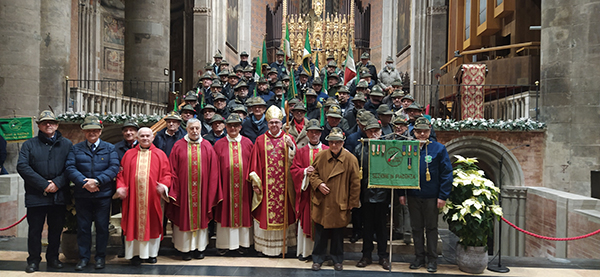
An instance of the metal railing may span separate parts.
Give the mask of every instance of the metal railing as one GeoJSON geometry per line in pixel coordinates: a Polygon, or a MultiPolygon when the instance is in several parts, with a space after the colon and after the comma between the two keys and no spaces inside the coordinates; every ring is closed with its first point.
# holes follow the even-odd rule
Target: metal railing
{"type": "Polygon", "coordinates": [[[445,85],[439,84],[426,85],[414,84],[413,95],[418,103],[425,107],[429,106],[429,114],[435,118],[446,118],[458,120],[463,119],[461,114],[461,95],[466,90],[474,88],[483,92],[483,100],[484,118],[502,120],[515,119],[524,117],[539,120],[539,81],[535,84],[529,85],[516,84],[518,85],[445,85]]]}
{"type": "Polygon", "coordinates": [[[72,80],[66,79],[66,86],[67,90],[65,99],[67,111],[76,112],[84,112],[106,114],[104,113],[149,114],[166,114],[170,103],[174,97],[172,91],[176,92],[181,89],[181,82],[159,81],[136,81],[114,80],[80,80],[74,79],[72,80]]]}

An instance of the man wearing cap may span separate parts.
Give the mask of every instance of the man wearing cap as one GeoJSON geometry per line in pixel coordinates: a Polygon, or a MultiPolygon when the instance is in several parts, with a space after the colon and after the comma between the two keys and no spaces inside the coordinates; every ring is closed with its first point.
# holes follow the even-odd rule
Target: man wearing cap
{"type": "Polygon", "coordinates": [[[207,133],[208,134],[203,135],[203,138],[208,141],[214,146],[215,143],[222,138],[223,138],[227,135],[225,128],[225,121],[224,119],[221,115],[217,114],[215,115],[214,115],[210,121],[211,126],[212,130],[207,133]]]}
{"type": "Polygon", "coordinates": [[[267,106],[267,108],[271,106],[281,107],[282,105],[281,101],[283,100],[283,95],[284,91],[283,84],[281,81],[277,81],[273,88],[273,90],[274,96],[266,102],[267,106]]]}
{"type": "Polygon", "coordinates": [[[254,89],[256,86],[256,81],[254,77],[255,73],[254,66],[246,66],[244,70],[244,82],[246,82],[249,91],[254,91],[254,89]]]}
{"type": "Polygon", "coordinates": [[[178,105],[178,110],[180,110],[186,105],[191,105],[195,110],[198,103],[198,95],[196,90],[190,90],[183,96],[184,101],[178,105]]]}
{"type": "Polygon", "coordinates": [[[281,50],[277,50],[276,55],[276,61],[270,64],[271,68],[277,70],[278,75],[277,76],[278,79],[281,79],[283,75],[283,74],[287,74],[287,71],[284,60],[284,52],[281,50]]]}
{"type": "MultiPolygon", "coordinates": [[[[188,119],[195,118],[197,113],[196,112],[195,108],[190,105],[184,105],[181,109],[180,113],[181,123],[181,127],[185,130],[188,119]]],[[[199,108],[199,104],[197,107],[199,108]]]]}
{"type": "Polygon", "coordinates": [[[170,202],[167,208],[167,215],[173,224],[173,242],[176,249],[183,253],[182,260],[200,259],[204,258],[204,251],[209,243],[208,228],[208,223],[214,218],[213,209],[222,199],[220,187],[220,182],[218,158],[210,143],[201,137],[201,122],[196,119],[190,119],[187,128],[188,134],[182,139],[176,142],[169,158],[172,168],[172,175],[175,176],[172,187],[169,191],[170,202]]]}
{"type": "Polygon", "coordinates": [[[407,120],[410,119],[410,116],[409,116],[407,111],[409,106],[414,103],[414,99],[411,94],[406,94],[400,98],[401,106],[402,108],[398,111],[395,112],[397,116],[402,116],[406,118],[407,120]]]}
{"type": "Polygon", "coordinates": [[[323,91],[323,83],[320,77],[315,77],[312,83],[312,87],[315,91],[317,94],[317,100],[322,103],[324,103],[329,97],[329,95],[327,93],[323,91]]]}
{"type": "Polygon", "coordinates": [[[290,82],[290,78],[289,75],[285,74],[283,74],[280,79],[283,85],[283,87],[286,99],[291,99],[292,97],[291,92],[289,89],[290,82]]]}
{"type": "Polygon", "coordinates": [[[341,108],[336,104],[332,104],[326,113],[326,118],[323,132],[320,139],[323,144],[328,145],[326,138],[334,127],[338,127],[345,131],[348,126],[347,122],[341,122],[345,120],[344,119],[341,114],[341,108]]]}
{"type": "Polygon", "coordinates": [[[370,75],[374,82],[375,83],[379,82],[378,81],[377,72],[375,65],[370,61],[370,56],[368,52],[364,52],[360,57],[361,61],[355,65],[357,69],[362,67],[367,68],[370,75]]]}
{"type": "Polygon", "coordinates": [[[383,92],[380,87],[378,85],[374,86],[369,96],[369,101],[365,104],[364,109],[368,110],[369,111],[375,115],[377,115],[377,108],[382,104],[382,100],[384,96],[383,92]]]}
{"type": "Polygon", "coordinates": [[[334,73],[328,75],[328,85],[329,89],[327,92],[327,93],[329,97],[333,97],[335,96],[337,91],[338,91],[338,86],[344,85],[340,83],[340,78],[338,74],[334,73]]]}
{"type": "Polygon", "coordinates": [[[249,56],[247,52],[246,51],[242,51],[240,54],[240,61],[238,65],[236,65],[236,67],[239,66],[243,68],[250,65],[248,61],[249,56]]]}
{"type": "Polygon", "coordinates": [[[307,90],[310,89],[311,85],[309,81],[309,73],[305,71],[301,66],[298,80],[296,84],[297,94],[298,92],[298,97],[302,100],[307,90]]]}
{"type": "Polygon", "coordinates": [[[278,80],[278,74],[277,69],[273,68],[271,68],[266,75],[267,76],[267,80],[269,85],[269,89],[272,90],[278,80]]]}
{"type": "Polygon", "coordinates": [[[199,81],[199,82],[196,87],[200,90],[199,91],[198,97],[201,98],[203,94],[205,98],[206,99],[210,93],[210,88],[213,82],[212,77],[213,75],[209,73],[204,73],[206,74],[203,74],[199,81]]]}
{"type": "Polygon", "coordinates": [[[219,71],[229,70],[229,65],[228,61],[224,60],[223,59],[219,65],[219,71]]]}
{"type": "MultiPolygon", "coordinates": [[[[401,111],[403,107],[402,103],[402,99],[404,96],[402,90],[395,90],[390,96],[391,102],[390,100],[388,104],[393,112],[398,116],[402,116],[406,118],[406,115],[402,115],[401,111]]],[[[385,100],[384,98],[384,102],[385,104],[385,100]]]]}
{"type": "MultiPolygon", "coordinates": [[[[223,84],[227,83],[228,79],[228,78],[230,74],[229,70],[222,70],[218,75],[219,81],[223,83],[223,84]]],[[[214,80],[213,83],[214,85],[214,80]]]]}
{"type": "Polygon", "coordinates": [[[249,97],[249,88],[246,82],[242,81],[241,80],[234,88],[234,98],[229,101],[228,106],[232,107],[233,106],[237,104],[238,105],[245,105],[249,97]]]}
{"type": "Polygon", "coordinates": [[[449,195],[452,189],[453,175],[453,169],[445,146],[435,141],[429,140],[431,129],[430,121],[424,117],[418,117],[415,121],[414,130],[415,138],[420,141],[420,152],[419,175],[420,190],[401,190],[399,199],[402,206],[407,204],[410,214],[410,218],[416,259],[410,265],[410,269],[417,269],[424,266],[427,261],[427,272],[437,272],[437,264],[438,214],[440,209],[444,206],[449,195]],[[425,242],[424,233],[427,238],[427,249],[425,249],[425,242]]]}
{"type": "Polygon", "coordinates": [[[364,106],[366,102],[365,96],[361,93],[357,93],[352,99],[353,108],[348,112],[347,111],[344,117],[348,123],[349,127],[348,132],[349,135],[358,131],[357,123],[356,122],[357,118],[357,114],[359,110],[363,109],[364,106]]]}
{"type": "MultiPolygon", "coordinates": [[[[415,137],[414,127],[416,123],[416,119],[422,116],[422,108],[418,103],[414,102],[404,109],[409,117],[408,120],[409,124],[408,126],[408,130],[409,134],[413,137],[415,137]]],[[[430,134],[429,139],[429,140],[433,141],[437,141],[437,136],[432,126],[429,133],[430,134]]]]}
{"type": "Polygon", "coordinates": [[[124,244],[125,248],[125,258],[131,260],[131,264],[139,266],[144,259],[149,263],[156,263],[159,249],[163,234],[163,211],[161,207],[161,198],[168,202],[167,194],[171,183],[171,168],[168,158],[165,153],[152,144],[154,137],[151,128],[144,127],[139,130],[137,134],[139,145],[126,153],[122,161],[122,170],[117,176],[117,189],[116,196],[123,200],[123,208],[121,224],[126,240],[124,244]]]}
{"type": "Polygon", "coordinates": [[[223,199],[216,208],[215,215],[217,240],[216,241],[216,248],[219,249],[219,254],[223,254],[229,250],[237,250],[241,254],[247,253],[250,246],[253,242],[252,231],[251,202],[252,204],[252,189],[251,184],[247,179],[249,172],[250,161],[253,145],[249,139],[240,135],[241,126],[242,120],[238,114],[233,113],[227,118],[226,122],[227,136],[214,144],[214,149],[219,160],[219,173],[221,177],[221,188],[223,199]]]}
{"type": "Polygon", "coordinates": [[[213,65],[212,65],[214,73],[216,74],[220,73],[219,66],[221,62],[223,59],[223,57],[220,52],[217,52],[213,57],[214,61],[213,65]]]}
{"type": "Polygon", "coordinates": [[[308,88],[310,89],[307,89],[305,94],[306,98],[307,112],[306,117],[309,119],[320,119],[321,108],[324,106],[318,101],[317,100],[318,95],[317,94],[312,88],[308,88]]]}
{"type": "MultiPolygon", "coordinates": [[[[391,197],[391,190],[386,188],[368,188],[369,178],[369,157],[370,152],[368,140],[356,146],[353,152],[357,159],[361,159],[362,169],[363,174],[361,178],[361,207],[363,222],[363,240],[362,257],[356,265],[358,267],[366,267],[372,263],[372,253],[374,248],[373,241],[375,238],[377,242],[377,252],[379,259],[379,264],[386,270],[390,270],[390,263],[387,251],[387,234],[386,229],[387,217],[387,213],[391,197]]],[[[381,126],[376,118],[370,118],[364,129],[368,139],[379,139],[382,133],[381,126]]]]}
{"type": "Polygon", "coordinates": [[[264,77],[260,77],[258,82],[257,83],[256,95],[260,97],[264,100],[265,103],[271,99],[274,95],[274,93],[273,92],[269,90],[269,86],[267,81],[264,77]]]}
{"type": "Polygon", "coordinates": [[[24,142],[20,150],[17,166],[17,171],[24,181],[25,189],[25,206],[27,210],[28,235],[27,244],[28,254],[26,272],[31,273],[38,270],[41,259],[42,242],[41,242],[44,223],[48,224],[48,246],[46,252],[47,267],[59,269],[64,267],[59,258],[59,252],[60,240],[65,220],[66,204],[71,202],[69,190],[69,180],[65,171],[65,163],[73,144],[58,131],[58,122],[53,112],[44,109],[41,113],[37,122],[38,128],[38,135],[24,142]]]}
{"type": "Polygon", "coordinates": [[[339,105],[342,111],[342,116],[345,118],[348,113],[354,108],[354,104],[350,100],[350,93],[347,87],[342,85],[337,91],[337,99],[339,103],[339,105]]]}
{"type": "Polygon", "coordinates": [[[243,105],[235,104],[231,109],[231,113],[229,114],[238,114],[242,120],[243,121],[245,120],[248,114],[246,107],[243,105]]]}
{"type": "Polygon", "coordinates": [[[308,177],[314,170],[312,164],[318,152],[328,149],[328,146],[324,145],[320,142],[321,133],[323,129],[318,120],[312,119],[307,124],[306,130],[306,135],[309,141],[308,145],[298,149],[290,169],[294,184],[296,195],[295,205],[298,222],[297,249],[297,256],[303,261],[307,260],[312,253],[314,242],[314,235],[312,231],[314,227],[310,214],[311,210],[311,189],[309,189],[308,177]]]}
{"type": "Polygon", "coordinates": [[[401,78],[400,74],[396,69],[395,67],[393,58],[389,55],[386,60],[386,64],[383,70],[380,71],[377,79],[379,83],[383,90],[388,90],[388,87],[392,86],[393,81],[401,78]]]}
{"type": "Polygon", "coordinates": [[[296,147],[292,137],[283,132],[282,125],[283,113],[279,107],[271,106],[265,116],[265,120],[268,124],[268,131],[257,137],[251,154],[249,178],[252,182],[254,193],[252,209],[252,213],[254,220],[254,231],[255,249],[264,255],[271,256],[276,256],[283,253],[282,250],[283,240],[287,239],[286,246],[292,246],[296,245],[295,236],[295,214],[294,209],[295,193],[289,169],[295,153],[296,147]],[[283,234],[287,228],[287,234],[283,234]]]}
{"type": "MultiPolygon", "coordinates": [[[[303,103],[301,102],[294,105],[287,103],[292,107],[291,112],[292,118],[289,124],[289,135],[293,137],[296,144],[298,148],[302,148],[308,144],[309,140],[307,136],[307,127],[309,120],[305,117],[306,109],[303,103]]],[[[288,126],[287,121],[283,126],[283,130],[287,130],[288,126]]]]}
{"type": "Polygon", "coordinates": [[[187,132],[182,128],[180,127],[182,119],[176,112],[172,112],[164,118],[167,126],[163,129],[157,132],[156,136],[153,140],[153,144],[159,149],[161,150],[169,157],[172,149],[175,142],[179,140],[185,136],[187,132]]]}
{"type": "Polygon", "coordinates": [[[350,86],[349,88],[350,92],[353,97],[357,94],[360,94],[358,93],[365,95],[365,97],[370,93],[370,89],[372,86],[364,80],[360,80],[357,85],[355,82],[350,82],[350,86]]]}
{"type": "Polygon", "coordinates": [[[234,95],[234,87],[239,83],[240,79],[238,75],[234,73],[230,73],[228,77],[228,81],[226,85],[223,87],[222,94],[226,96],[228,100],[233,99],[234,95]]]}
{"type": "Polygon", "coordinates": [[[359,207],[360,195],[360,181],[358,161],[349,151],[343,151],[345,136],[341,128],[333,128],[327,139],[329,143],[329,149],[320,151],[312,163],[314,170],[309,177],[312,207],[311,216],[315,226],[314,233],[314,239],[315,243],[312,255],[313,261],[312,270],[318,271],[325,260],[329,240],[331,240],[330,255],[334,263],[334,269],[338,271],[343,270],[343,233],[351,218],[351,209],[359,207]]]}
{"type": "Polygon", "coordinates": [[[394,115],[393,111],[389,108],[389,106],[385,104],[381,104],[377,109],[377,117],[379,120],[381,126],[381,130],[383,135],[387,135],[393,133],[393,129],[391,124],[390,124],[392,120],[392,116],[394,115]]]}
{"type": "Polygon", "coordinates": [[[212,129],[210,122],[216,113],[216,108],[212,105],[208,104],[201,110],[202,116],[201,120],[202,126],[202,136],[208,134],[212,129]]]}
{"type": "Polygon", "coordinates": [[[216,110],[216,114],[220,114],[224,118],[229,115],[230,111],[227,107],[227,97],[220,93],[218,93],[213,100],[213,104],[214,104],[216,110]]]}
{"type": "Polygon", "coordinates": [[[402,95],[404,95],[404,92],[402,90],[402,81],[399,79],[397,79],[393,81],[390,86],[389,86],[385,89],[386,93],[386,95],[383,100],[383,103],[387,104],[391,106],[392,105],[392,101],[391,94],[393,94],[393,92],[398,91],[402,95]]]}
{"type": "Polygon", "coordinates": [[[242,127],[241,134],[246,137],[250,139],[253,143],[256,141],[257,137],[265,133],[269,129],[267,120],[265,118],[265,111],[267,110],[267,106],[264,100],[260,97],[253,97],[248,101],[247,105],[250,110],[250,116],[242,123],[242,127]]]}
{"type": "Polygon", "coordinates": [[[74,183],[75,191],[74,195],[77,214],[77,242],[79,249],[80,262],[75,267],[75,271],[81,271],[86,267],[91,257],[92,221],[95,221],[96,239],[95,269],[101,269],[105,267],[106,250],[108,242],[111,198],[114,193],[114,179],[120,169],[118,155],[113,145],[100,139],[103,127],[102,122],[95,116],[87,116],[81,126],[85,136],[85,140],[73,146],[66,161],[66,171],[70,181],[74,183]]]}

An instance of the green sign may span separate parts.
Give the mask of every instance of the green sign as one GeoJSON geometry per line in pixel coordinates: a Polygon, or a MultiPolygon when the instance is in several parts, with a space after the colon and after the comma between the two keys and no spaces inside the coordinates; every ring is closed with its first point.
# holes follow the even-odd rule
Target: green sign
{"type": "Polygon", "coordinates": [[[419,168],[420,154],[418,141],[396,140],[370,140],[368,145],[369,149],[369,183],[368,187],[390,188],[419,189],[419,168]]]}
{"type": "Polygon", "coordinates": [[[17,117],[15,118],[0,118],[0,134],[8,141],[12,141],[25,140],[29,139],[33,137],[33,117],[17,117]]]}

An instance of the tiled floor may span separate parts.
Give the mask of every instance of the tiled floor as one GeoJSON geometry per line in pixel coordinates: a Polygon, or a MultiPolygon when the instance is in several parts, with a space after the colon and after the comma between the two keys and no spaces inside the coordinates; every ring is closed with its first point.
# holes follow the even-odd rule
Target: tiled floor
{"type": "MultiPolygon", "coordinates": [[[[95,270],[91,264],[82,272],[74,272],[75,261],[67,261],[65,268],[61,270],[47,269],[45,262],[41,262],[40,269],[33,276],[79,276],[93,274],[108,276],[137,276],[160,275],[195,276],[259,276],[263,277],[272,276],[355,276],[359,277],[372,276],[424,276],[429,274],[424,268],[417,270],[408,270],[408,262],[414,258],[409,255],[394,255],[392,274],[384,270],[376,263],[365,268],[358,268],[354,266],[360,257],[361,253],[347,253],[343,272],[335,272],[331,266],[324,265],[322,271],[314,272],[310,270],[311,262],[303,262],[291,257],[285,259],[275,258],[257,257],[255,253],[250,253],[246,258],[233,251],[224,256],[217,256],[215,249],[207,250],[205,259],[201,260],[183,261],[174,249],[162,248],[156,265],[144,264],[139,267],[132,267],[127,260],[115,257],[116,249],[110,249],[106,268],[102,270],[95,270]]],[[[480,276],[541,276],[545,277],[560,276],[600,276],[600,260],[551,260],[543,258],[514,258],[504,257],[502,263],[510,268],[510,272],[503,274],[486,271],[480,276]]],[[[32,276],[24,272],[26,256],[26,239],[12,239],[7,242],[0,242],[0,277],[11,276],[32,276]]],[[[441,263],[438,268],[437,276],[461,276],[470,275],[459,271],[456,265],[441,263]]]]}

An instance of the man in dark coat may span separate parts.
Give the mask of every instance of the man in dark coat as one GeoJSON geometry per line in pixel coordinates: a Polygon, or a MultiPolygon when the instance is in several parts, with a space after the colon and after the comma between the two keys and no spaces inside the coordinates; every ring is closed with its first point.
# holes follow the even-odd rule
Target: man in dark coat
{"type": "Polygon", "coordinates": [[[58,130],[58,122],[53,112],[46,110],[41,113],[38,123],[39,132],[37,136],[26,141],[21,148],[17,165],[17,171],[24,181],[25,185],[25,205],[27,209],[28,235],[27,247],[28,253],[26,272],[30,273],[39,270],[42,246],[41,240],[44,223],[48,223],[48,246],[46,252],[46,259],[48,267],[59,269],[64,267],[59,258],[59,252],[60,240],[65,220],[66,204],[70,203],[69,181],[65,172],[65,162],[72,147],[71,141],[63,137],[58,130]]]}
{"type": "Polygon", "coordinates": [[[240,134],[250,139],[254,143],[257,137],[265,133],[268,129],[268,123],[265,119],[265,114],[267,107],[265,101],[261,98],[257,96],[249,99],[246,104],[250,110],[251,114],[243,121],[242,125],[242,129],[240,134]]]}
{"type": "Polygon", "coordinates": [[[180,127],[182,119],[175,112],[171,112],[168,116],[164,117],[167,124],[167,127],[157,132],[155,137],[153,143],[156,147],[162,150],[168,157],[176,141],[177,141],[184,137],[188,133],[180,127]]]}
{"type": "Polygon", "coordinates": [[[118,155],[113,145],[100,139],[103,127],[101,121],[95,116],[87,116],[81,126],[86,139],[72,147],[66,162],[66,172],[70,180],[75,186],[75,201],[77,213],[77,241],[79,249],[80,262],[75,266],[75,271],[82,271],[87,265],[91,256],[92,233],[91,231],[92,221],[95,221],[96,241],[95,269],[101,269],[105,267],[106,250],[108,242],[111,198],[115,190],[114,180],[120,169],[118,155]]]}
{"type": "Polygon", "coordinates": [[[116,150],[118,154],[119,160],[120,162],[125,152],[137,145],[137,139],[136,141],[137,132],[140,127],[136,122],[132,121],[126,121],[121,128],[123,137],[123,140],[119,141],[114,145],[116,150]]]}

